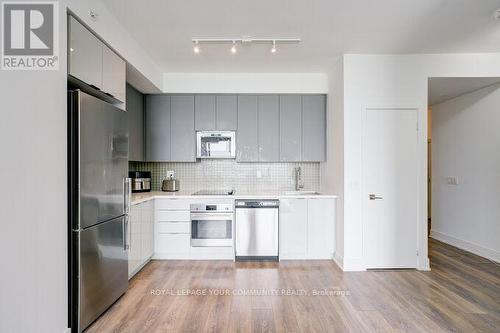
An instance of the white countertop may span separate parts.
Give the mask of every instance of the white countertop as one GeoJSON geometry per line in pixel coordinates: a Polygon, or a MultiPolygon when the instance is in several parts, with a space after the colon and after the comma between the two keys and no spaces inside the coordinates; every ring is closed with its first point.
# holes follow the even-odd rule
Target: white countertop
{"type": "Polygon", "coordinates": [[[337,195],[319,194],[313,194],[281,192],[268,192],[250,193],[238,192],[234,195],[193,195],[192,192],[185,192],[181,191],[177,192],[172,192],[152,191],[154,192],[134,193],[132,195],[131,204],[133,205],[159,198],[178,198],[191,199],[195,198],[204,199],[208,199],[212,198],[217,199],[271,199],[294,198],[328,198],[335,199],[339,197],[337,195]]]}

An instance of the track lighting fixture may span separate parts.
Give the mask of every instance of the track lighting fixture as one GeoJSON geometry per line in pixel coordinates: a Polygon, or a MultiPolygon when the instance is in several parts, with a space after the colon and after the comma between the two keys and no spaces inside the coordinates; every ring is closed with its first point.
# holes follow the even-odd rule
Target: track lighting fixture
{"type": "Polygon", "coordinates": [[[196,53],[200,53],[200,44],[225,44],[232,43],[230,50],[232,54],[236,54],[238,51],[237,44],[245,45],[258,44],[266,44],[270,43],[272,46],[270,50],[271,54],[277,53],[277,44],[296,44],[301,42],[301,38],[259,38],[244,37],[240,38],[192,38],[192,42],[194,43],[193,50],[196,53]]]}

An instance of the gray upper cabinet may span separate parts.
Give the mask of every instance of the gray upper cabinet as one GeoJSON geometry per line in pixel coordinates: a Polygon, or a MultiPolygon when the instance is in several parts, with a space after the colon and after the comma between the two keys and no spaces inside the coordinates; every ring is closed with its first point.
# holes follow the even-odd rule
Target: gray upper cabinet
{"type": "Polygon", "coordinates": [[[292,162],[301,161],[302,157],[302,96],[298,95],[282,95],[280,98],[280,125],[279,129],[280,133],[280,161],[285,162],[292,162]]]}
{"type": "Polygon", "coordinates": [[[235,95],[218,95],[216,101],[216,129],[226,131],[236,131],[238,127],[237,120],[238,107],[237,96],[235,95]]]}
{"type": "Polygon", "coordinates": [[[71,15],[68,16],[69,38],[68,73],[73,77],[99,90],[103,93],[112,97],[121,102],[125,102],[126,80],[126,65],[125,61],[106,45],[90,31],[71,15]]]}
{"type": "Polygon", "coordinates": [[[280,161],[280,120],[279,95],[264,95],[258,97],[258,131],[259,153],[259,161],[264,162],[276,162],[280,161]]]}
{"type": "Polygon", "coordinates": [[[195,95],[195,131],[209,131],[216,130],[216,96],[212,95],[195,95]]]}
{"type": "MultiPolygon", "coordinates": [[[[146,149],[146,161],[196,162],[196,131],[227,130],[236,130],[236,162],[321,162],[326,160],[326,97],[322,95],[158,95],[149,95],[146,99],[145,125],[146,149]]],[[[134,143],[131,137],[131,156],[139,161],[140,154],[135,155],[134,143]]],[[[131,98],[127,103],[134,103],[131,98]]]]}
{"type": "Polygon", "coordinates": [[[103,66],[102,77],[102,90],[116,99],[120,101],[125,102],[126,83],[126,65],[125,61],[121,58],[108,47],[103,44],[102,62],[103,66]]]}
{"type": "Polygon", "coordinates": [[[237,129],[237,96],[233,95],[197,95],[195,98],[195,131],[213,131],[217,130],[234,131],[237,129]]]}
{"type": "Polygon", "coordinates": [[[146,112],[145,116],[146,124],[146,161],[170,161],[171,156],[170,143],[171,115],[171,103],[170,96],[166,95],[147,95],[146,100],[146,112]]]}
{"type": "Polygon", "coordinates": [[[144,161],[145,159],[144,115],[144,95],[128,84],[126,87],[126,105],[129,128],[129,161],[144,161]]]}
{"type": "Polygon", "coordinates": [[[73,17],[69,16],[69,49],[69,74],[88,84],[102,90],[102,71],[103,67],[102,60],[102,42],[73,17]]]}
{"type": "Polygon", "coordinates": [[[326,101],[324,95],[304,95],[302,98],[302,161],[309,161],[320,162],[326,160],[326,101]]]}
{"type": "Polygon", "coordinates": [[[237,149],[236,156],[238,162],[251,162],[258,161],[259,156],[258,149],[258,96],[250,95],[242,95],[238,97],[238,128],[236,142],[237,149]]]}
{"type": "Polygon", "coordinates": [[[194,96],[182,95],[178,96],[171,96],[171,129],[170,133],[171,151],[171,161],[180,162],[196,162],[196,144],[195,125],[194,96]]]}

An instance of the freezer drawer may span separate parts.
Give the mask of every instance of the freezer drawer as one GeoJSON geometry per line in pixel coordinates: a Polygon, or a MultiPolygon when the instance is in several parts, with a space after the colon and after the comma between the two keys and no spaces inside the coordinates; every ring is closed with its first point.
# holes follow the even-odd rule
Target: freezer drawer
{"type": "Polygon", "coordinates": [[[236,257],[278,257],[278,208],[236,208],[236,257]]]}
{"type": "Polygon", "coordinates": [[[83,230],[75,232],[79,238],[78,246],[79,256],[80,278],[77,282],[79,289],[79,306],[78,311],[79,321],[79,327],[78,332],[84,329],[97,318],[125,292],[128,286],[128,255],[126,249],[124,236],[125,218],[124,216],[99,224],[83,230]]]}

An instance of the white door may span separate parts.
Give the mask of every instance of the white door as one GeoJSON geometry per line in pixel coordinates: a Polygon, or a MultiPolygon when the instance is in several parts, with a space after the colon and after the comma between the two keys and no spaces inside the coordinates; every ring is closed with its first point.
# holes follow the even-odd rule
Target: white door
{"type": "Polygon", "coordinates": [[[418,172],[417,109],[367,109],[365,113],[363,152],[363,252],[366,268],[417,268],[418,172]]]}

